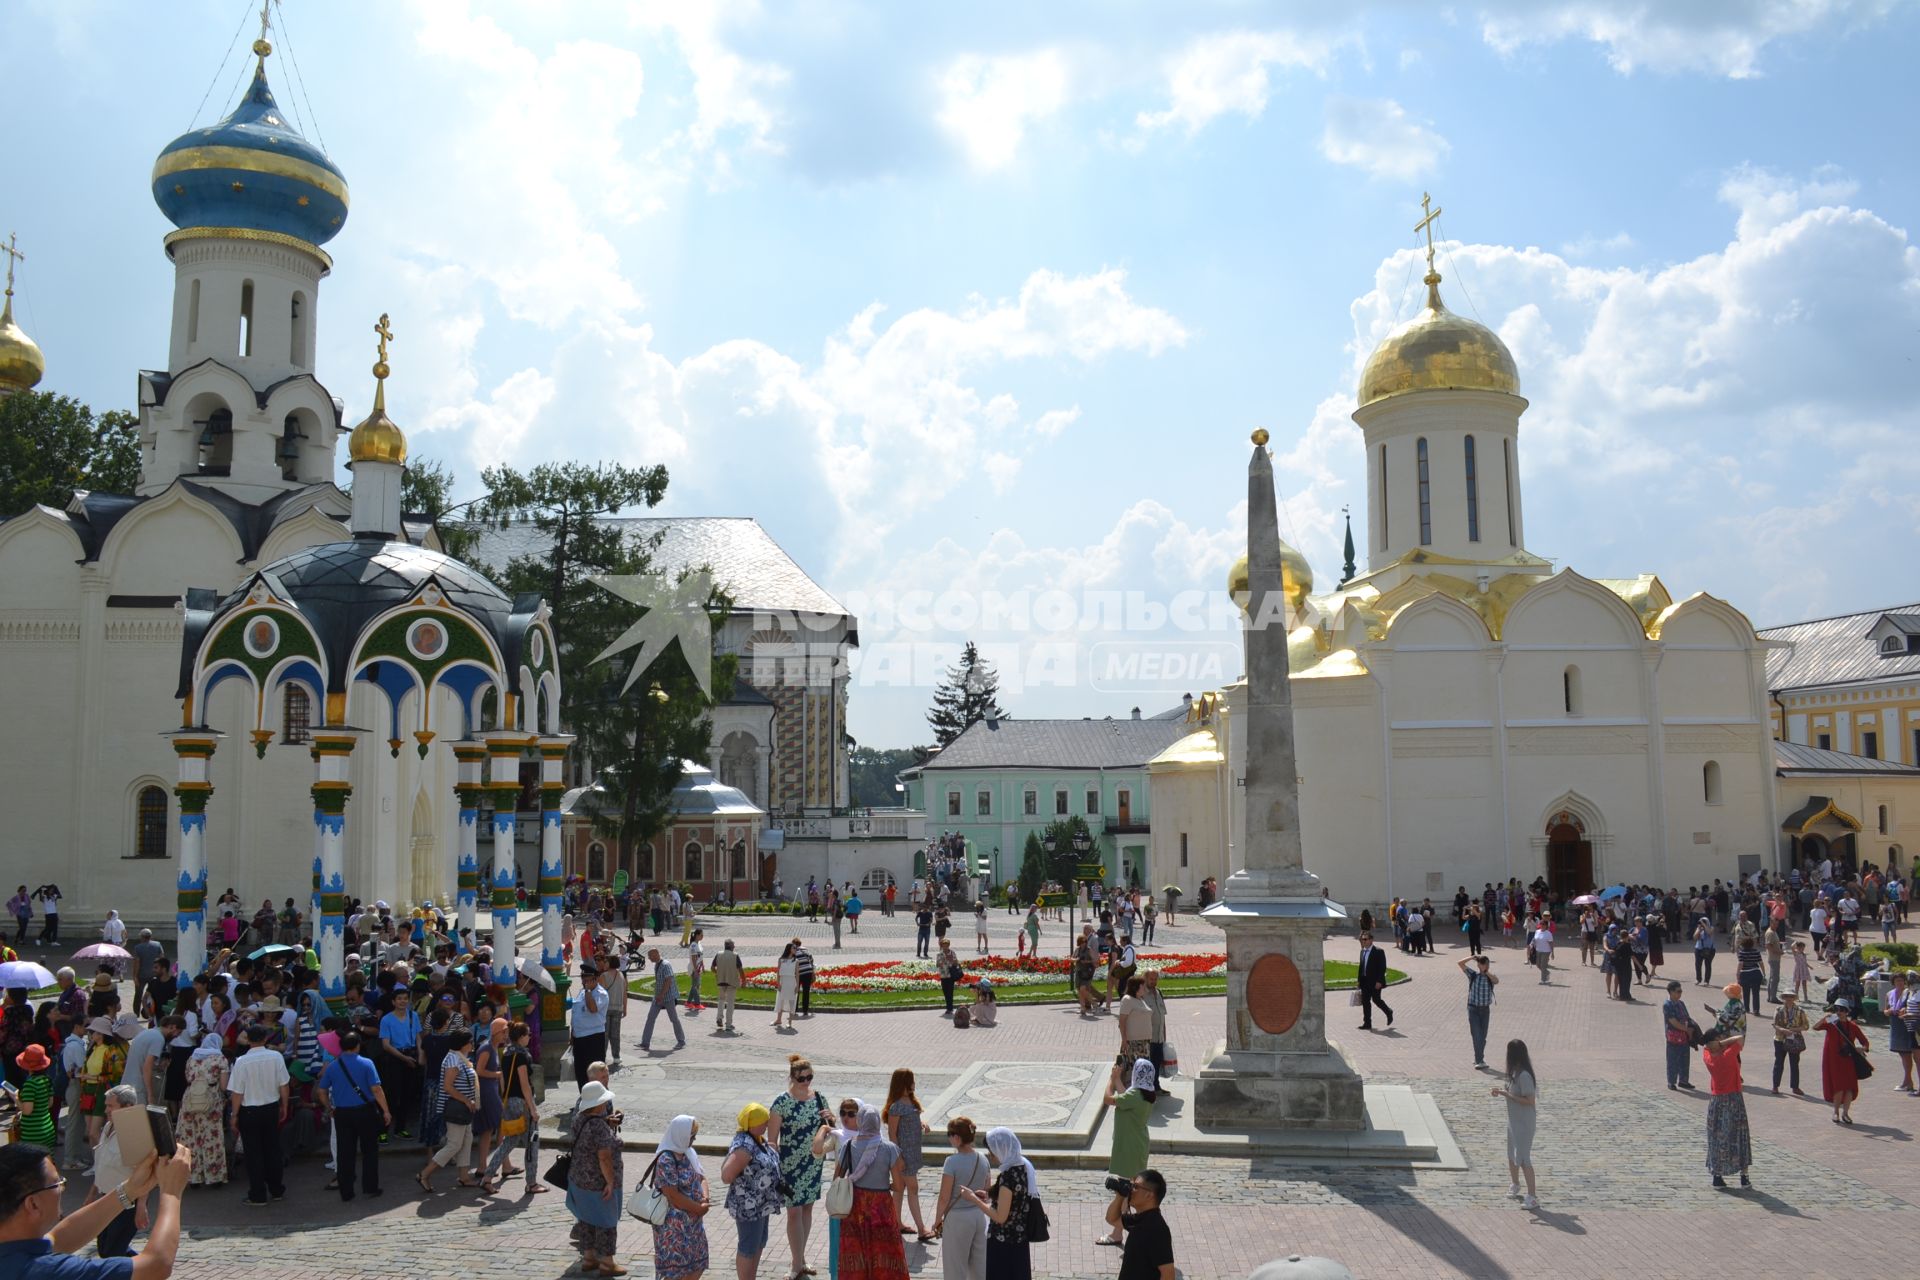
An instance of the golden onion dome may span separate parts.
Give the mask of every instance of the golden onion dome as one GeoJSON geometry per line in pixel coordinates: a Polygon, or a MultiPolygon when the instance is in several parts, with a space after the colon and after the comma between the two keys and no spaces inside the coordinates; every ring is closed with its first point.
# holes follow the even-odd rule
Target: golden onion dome
{"type": "Polygon", "coordinates": [[[404,464],[407,452],[407,443],[403,431],[386,414],[384,400],[384,380],[390,373],[387,357],[387,345],[392,339],[388,316],[383,313],[374,329],[379,336],[379,356],[372,369],[376,382],[375,398],[371,412],[351,433],[349,439],[349,464],[366,462],[404,464]]]}
{"type": "Polygon", "coordinates": [[[0,391],[11,392],[32,390],[44,375],[46,366],[44,356],[37,344],[21,330],[15,321],[12,310],[12,291],[7,289],[4,305],[0,307],[0,391]]]}
{"type": "MultiPolygon", "coordinates": [[[[1313,587],[1313,573],[1305,556],[1282,539],[1279,543],[1282,566],[1282,589],[1290,609],[1297,611],[1303,606],[1313,587]]],[[[1241,555],[1230,568],[1227,583],[1228,592],[1243,613],[1247,611],[1250,601],[1248,557],[1241,555]]]]}
{"type": "Polygon", "coordinates": [[[1483,390],[1519,394],[1517,367],[1507,347],[1490,328],[1447,310],[1439,295],[1440,274],[1430,271],[1424,281],[1428,287],[1427,305],[1420,314],[1394,329],[1367,360],[1360,381],[1358,400],[1361,407],[1407,392],[1446,389],[1483,390]]]}

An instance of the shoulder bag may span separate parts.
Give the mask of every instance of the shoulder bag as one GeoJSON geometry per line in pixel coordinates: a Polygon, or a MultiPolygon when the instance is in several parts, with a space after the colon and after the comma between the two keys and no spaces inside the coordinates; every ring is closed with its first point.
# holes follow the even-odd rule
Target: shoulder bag
{"type": "Polygon", "coordinates": [[[852,1212],[854,1197],[854,1189],[851,1173],[851,1151],[852,1143],[848,1141],[842,1149],[836,1164],[836,1172],[825,1194],[824,1203],[827,1213],[834,1218],[845,1218],[852,1212]]]}
{"type": "Polygon", "coordinates": [[[569,1187],[571,1171],[579,1139],[578,1123],[576,1123],[574,1140],[567,1151],[559,1157],[542,1176],[544,1181],[564,1191],[569,1187]]]}
{"type": "Polygon", "coordinates": [[[1050,1223],[1041,1198],[1036,1194],[1029,1193],[1027,1211],[1026,1240],[1029,1244],[1044,1243],[1050,1239],[1050,1223]]]}
{"type": "Polygon", "coordinates": [[[626,1210],[629,1215],[656,1227],[664,1225],[672,1208],[662,1191],[655,1183],[658,1161],[657,1155],[643,1173],[627,1203],[626,1210]]]}

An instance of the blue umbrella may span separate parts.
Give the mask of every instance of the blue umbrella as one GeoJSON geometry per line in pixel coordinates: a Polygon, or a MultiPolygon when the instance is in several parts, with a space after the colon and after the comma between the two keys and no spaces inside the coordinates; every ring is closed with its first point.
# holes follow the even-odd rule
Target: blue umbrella
{"type": "Polygon", "coordinates": [[[1616,885],[1603,890],[1598,896],[1603,902],[1626,896],[1626,888],[1620,885],[1616,885]]]}
{"type": "Polygon", "coordinates": [[[301,953],[303,948],[287,944],[279,944],[275,943],[263,946],[250,953],[248,959],[257,960],[274,955],[301,953]]]}

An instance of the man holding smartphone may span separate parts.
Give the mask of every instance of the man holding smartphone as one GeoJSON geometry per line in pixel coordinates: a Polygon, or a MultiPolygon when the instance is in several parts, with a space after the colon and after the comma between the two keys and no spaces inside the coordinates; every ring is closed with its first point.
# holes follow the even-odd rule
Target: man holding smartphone
{"type": "Polygon", "coordinates": [[[147,1156],[111,1194],[101,1197],[62,1219],[60,1193],[66,1184],[44,1147],[18,1142],[0,1147],[0,1274],[31,1280],[167,1280],[174,1270],[181,1224],[181,1197],[191,1172],[191,1153],[182,1146],[169,1158],[147,1156]],[[97,1238],[112,1220],[157,1188],[161,1192],[144,1249],[134,1258],[81,1258],[74,1252],[97,1238]]]}

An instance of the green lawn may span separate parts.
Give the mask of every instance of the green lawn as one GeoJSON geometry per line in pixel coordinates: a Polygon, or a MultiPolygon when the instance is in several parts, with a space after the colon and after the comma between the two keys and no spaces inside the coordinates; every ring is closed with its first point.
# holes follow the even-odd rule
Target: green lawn
{"type": "MultiPolygon", "coordinates": [[[[826,992],[816,988],[811,1002],[818,1011],[932,1008],[941,1007],[944,998],[936,983],[928,990],[892,992],[826,992]]],[[[997,1000],[1003,1004],[1063,1004],[1076,1002],[1068,980],[1035,985],[996,988],[997,1000]]],[[[1169,998],[1224,995],[1226,984],[1224,977],[1163,978],[1160,989],[1169,998]]],[[[1325,982],[1330,991],[1354,988],[1358,966],[1347,962],[1325,962],[1325,982]]],[[[738,997],[737,1006],[749,1009],[772,1009],[775,997],[773,991],[749,986],[738,997]]],[[[630,982],[630,990],[639,997],[651,998],[652,979],[642,978],[630,982]]],[[[702,998],[710,1003],[717,995],[710,969],[702,975],[702,998]]],[[[1389,982],[1399,982],[1406,975],[1390,969],[1389,982]]],[[[688,988],[685,974],[677,979],[683,998],[688,988]]]]}

